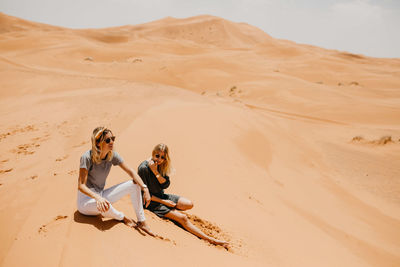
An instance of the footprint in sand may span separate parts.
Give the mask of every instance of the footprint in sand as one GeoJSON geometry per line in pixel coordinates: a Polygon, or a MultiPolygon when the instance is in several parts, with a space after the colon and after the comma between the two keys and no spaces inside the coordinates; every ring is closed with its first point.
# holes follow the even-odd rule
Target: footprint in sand
{"type": "Polygon", "coordinates": [[[16,148],[12,150],[13,153],[27,155],[33,154],[36,152],[32,149],[35,148],[40,147],[40,144],[32,143],[28,144],[24,144],[20,145],[16,148]]]}
{"type": "Polygon", "coordinates": [[[131,57],[125,60],[130,63],[143,62],[143,60],[139,58],[135,58],[131,57]]]}
{"type": "MultiPolygon", "coordinates": [[[[370,140],[368,140],[361,136],[356,136],[352,138],[351,142],[354,143],[362,144],[367,145],[381,145],[381,146],[385,145],[397,143],[396,142],[391,136],[383,136],[378,139],[370,140]]],[[[400,142],[400,139],[399,140],[400,142]]]]}
{"type": "Polygon", "coordinates": [[[50,229],[54,227],[59,223],[56,223],[67,218],[69,217],[65,215],[58,215],[49,223],[43,225],[38,229],[38,233],[43,235],[43,234],[45,235],[50,229]]]}
{"type": "Polygon", "coordinates": [[[0,135],[0,141],[8,136],[13,135],[9,132],[1,134],[0,135]]]}
{"type": "Polygon", "coordinates": [[[0,134],[0,141],[5,138],[12,136],[18,133],[30,132],[31,131],[36,131],[35,125],[27,125],[29,126],[21,127],[17,127],[16,129],[10,130],[6,133],[4,133],[0,134]]]}
{"type": "Polygon", "coordinates": [[[0,170],[0,174],[11,172],[13,169],[14,168],[10,168],[5,170],[0,170]]]}
{"type": "Polygon", "coordinates": [[[58,161],[62,161],[68,158],[68,155],[65,155],[65,156],[57,158],[55,161],[60,162],[58,161]]]}
{"type": "MultiPolygon", "coordinates": [[[[40,143],[49,139],[48,136],[48,135],[45,136],[37,137],[30,139],[34,142],[25,144],[18,145],[16,149],[11,150],[13,153],[27,155],[33,154],[36,152],[35,149],[36,148],[40,147],[41,145],[40,143]]],[[[30,127],[29,129],[31,129],[30,127]]]]}
{"type": "Polygon", "coordinates": [[[50,135],[47,134],[47,135],[41,137],[37,137],[30,139],[35,142],[39,142],[39,141],[41,142],[46,141],[48,140],[50,135]]]}
{"type": "Polygon", "coordinates": [[[239,89],[235,86],[234,86],[230,88],[229,92],[228,92],[230,97],[239,97],[242,92],[243,91],[239,89]]]}
{"type": "Polygon", "coordinates": [[[76,170],[71,170],[67,173],[70,175],[74,175],[78,174],[78,171],[76,170]]]}
{"type": "Polygon", "coordinates": [[[247,197],[249,198],[249,200],[255,201],[257,203],[261,205],[262,205],[262,202],[255,198],[256,197],[251,196],[247,197]]]}
{"type": "Polygon", "coordinates": [[[348,84],[351,86],[358,86],[361,85],[357,82],[355,81],[353,81],[348,84]]]}

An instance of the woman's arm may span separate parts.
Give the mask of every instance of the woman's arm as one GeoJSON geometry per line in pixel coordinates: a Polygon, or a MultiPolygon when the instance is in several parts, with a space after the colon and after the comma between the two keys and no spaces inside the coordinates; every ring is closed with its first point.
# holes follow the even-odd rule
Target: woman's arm
{"type": "Polygon", "coordinates": [[[107,212],[110,206],[110,202],[98,194],[89,189],[86,185],[87,178],[88,174],[88,170],[84,168],[80,168],[79,174],[78,185],[78,190],[85,194],[86,195],[96,200],[97,205],[97,209],[102,212],[107,212]]]}
{"type": "Polygon", "coordinates": [[[161,199],[153,195],[151,196],[151,200],[165,205],[172,208],[176,207],[176,203],[170,200],[167,200],[161,199]]]}
{"type": "Polygon", "coordinates": [[[150,193],[147,187],[144,183],[139,175],[125,164],[123,161],[119,166],[130,176],[135,184],[138,184],[141,188],[144,194],[143,193],[143,197],[146,207],[149,205],[151,200],[150,193]]]}
{"type": "Polygon", "coordinates": [[[168,181],[159,173],[157,169],[157,165],[153,160],[149,159],[148,162],[148,164],[152,172],[153,172],[160,184],[163,184],[168,181]]]}

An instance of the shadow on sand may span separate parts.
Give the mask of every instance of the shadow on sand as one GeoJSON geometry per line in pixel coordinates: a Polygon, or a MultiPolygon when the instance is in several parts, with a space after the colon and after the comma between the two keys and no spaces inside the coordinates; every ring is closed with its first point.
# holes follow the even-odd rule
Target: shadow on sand
{"type": "Polygon", "coordinates": [[[110,229],[117,224],[121,223],[120,221],[114,220],[113,219],[109,220],[110,219],[105,220],[100,216],[102,215],[94,216],[90,216],[82,215],[79,211],[75,211],[74,216],[74,221],[78,223],[87,224],[88,224],[92,225],[98,229],[98,230],[105,231],[110,229]]]}
{"type": "MultiPolygon", "coordinates": [[[[87,224],[92,225],[101,231],[105,231],[110,229],[116,225],[122,223],[124,223],[123,222],[112,219],[106,219],[101,216],[102,215],[94,216],[90,216],[82,215],[79,211],[75,211],[74,216],[74,221],[78,223],[87,224]]],[[[146,235],[140,229],[136,227],[131,227],[134,229],[144,236],[146,235]]],[[[135,220],[134,223],[136,224],[135,220]]]]}

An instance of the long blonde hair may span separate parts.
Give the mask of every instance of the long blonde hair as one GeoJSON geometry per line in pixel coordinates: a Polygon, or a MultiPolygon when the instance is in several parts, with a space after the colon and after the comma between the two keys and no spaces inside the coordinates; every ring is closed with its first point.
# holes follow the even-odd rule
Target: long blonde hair
{"type": "MultiPolygon", "coordinates": [[[[112,130],[105,128],[107,127],[96,127],[93,131],[91,139],[92,145],[92,149],[91,158],[92,162],[96,164],[100,164],[102,160],[101,157],[101,149],[100,144],[104,141],[105,137],[109,131],[112,135],[112,130]]],[[[112,150],[107,153],[106,159],[107,161],[111,161],[113,157],[113,152],[112,150]]]]}
{"type": "Polygon", "coordinates": [[[171,172],[171,159],[170,159],[168,146],[162,143],[161,143],[157,145],[153,148],[152,156],[153,154],[153,156],[159,152],[164,152],[165,159],[162,164],[161,163],[158,167],[158,170],[162,176],[169,175],[171,172]]]}

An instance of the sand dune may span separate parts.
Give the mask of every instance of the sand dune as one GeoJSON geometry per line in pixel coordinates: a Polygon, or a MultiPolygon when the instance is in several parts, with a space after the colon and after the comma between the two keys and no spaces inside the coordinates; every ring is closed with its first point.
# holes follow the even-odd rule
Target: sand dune
{"type": "MultiPolygon", "coordinates": [[[[185,19],[168,18],[140,25],[131,25],[112,28],[74,30],[27,21],[0,13],[0,142],[4,151],[0,157],[0,261],[3,266],[154,266],[160,264],[169,266],[400,266],[400,124],[400,59],[379,59],[275,39],[253,26],[204,15],[185,19]],[[187,214],[193,222],[210,235],[228,240],[232,246],[227,250],[207,244],[173,224],[146,212],[149,224],[164,240],[150,238],[115,221],[80,215],[75,208],[79,156],[90,147],[90,131],[98,125],[107,125],[117,136],[116,149],[131,167],[136,168],[156,143],[164,142],[170,145],[175,173],[168,191],[190,198],[196,205],[187,214]]],[[[107,185],[128,179],[120,169],[113,168],[107,185]]],[[[116,207],[134,216],[128,198],[124,198],[116,207]]]]}

